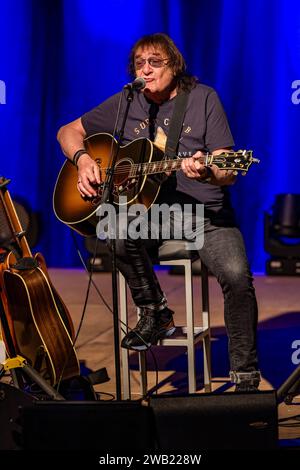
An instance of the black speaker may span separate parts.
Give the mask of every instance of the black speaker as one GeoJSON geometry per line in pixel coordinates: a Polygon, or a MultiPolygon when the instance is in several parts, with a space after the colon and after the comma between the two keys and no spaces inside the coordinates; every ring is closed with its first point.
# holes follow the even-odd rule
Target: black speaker
{"type": "Polygon", "coordinates": [[[21,442],[21,431],[19,415],[19,407],[22,406],[31,405],[34,400],[34,398],[15,387],[9,385],[1,382],[0,385],[0,428],[1,432],[0,443],[0,450],[16,450],[20,448],[21,442]]]}
{"type": "Polygon", "coordinates": [[[154,416],[158,449],[170,452],[191,450],[254,449],[275,449],[277,445],[278,434],[277,427],[277,411],[276,396],[274,390],[265,392],[249,393],[200,394],[185,396],[161,396],[151,398],[150,405],[154,412],[154,416]]]}
{"type": "Polygon", "coordinates": [[[110,451],[137,452],[148,452],[154,449],[154,430],[153,415],[150,408],[135,402],[90,402],[68,401],[44,402],[40,401],[29,407],[24,407],[21,411],[21,419],[23,430],[23,450],[46,450],[65,451],[74,450],[78,451],[85,450],[110,451]]]}

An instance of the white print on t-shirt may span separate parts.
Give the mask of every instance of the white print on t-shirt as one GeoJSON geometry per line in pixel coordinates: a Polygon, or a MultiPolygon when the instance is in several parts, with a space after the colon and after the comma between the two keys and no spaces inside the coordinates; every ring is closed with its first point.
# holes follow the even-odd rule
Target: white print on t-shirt
{"type": "Polygon", "coordinates": [[[134,128],[134,131],[138,136],[140,132],[140,130],[144,130],[149,124],[149,118],[146,118],[144,121],[140,122],[139,127],[140,128],[134,128]]]}
{"type": "MultiPolygon", "coordinates": [[[[138,127],[135,127],[134,129],[134,133],[137,135],[139,135],[141,131],[142,130],[147,129],[145,128],[149,126],[149,118],[146,118],[146,119],[140,122],[138,127]]],[[[185,123],[183,123],[183,131],[185,134],[189,134],[191,132],[192,128],[190,126],[186,126],[185,128],[185,123]]],[[[164,121],[163,120],[165,126],[168,127],[170,123],[170,118],[165,118],[164,121]]]]}

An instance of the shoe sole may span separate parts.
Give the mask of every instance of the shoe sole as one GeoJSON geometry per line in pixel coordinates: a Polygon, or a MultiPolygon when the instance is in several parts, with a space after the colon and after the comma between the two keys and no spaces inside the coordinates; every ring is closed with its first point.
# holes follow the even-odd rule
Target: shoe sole
{"type": "Polygon", "coordinates": [[[157,344],[158,340],[168,337],[170,337],[175,332],[176,328],[177,327],[173,327],[168,330],[162,335],[158,335],[155,342],[151,343],[148,343],[144,345],[138,346],[134,346],[130,347],[122,346],[123,348],[138,351],[143,351],[147,350],[153,345],[157,344]]]}

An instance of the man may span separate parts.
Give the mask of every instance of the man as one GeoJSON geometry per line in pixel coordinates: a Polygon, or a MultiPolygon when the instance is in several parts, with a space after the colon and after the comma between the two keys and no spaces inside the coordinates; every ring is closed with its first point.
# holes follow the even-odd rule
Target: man
{"type": "MultiPolygon", "coordinates": [[[[235,224],[226,186],[234,183],[235,177],[232,171],[224,171],[213,165],[208,169],[198,161],[204,150],[216,155],[230,149],[234,144],[223,108],[214,90],[198,83],[196,79],[186,74],[184,59],[172,40],[166,34],[153,34],[142,38],[134,45],[130,58],[130,71],[134,77],[142,77],[146,83],[145,88],[134,95],[125,128],[123,143],[143,136],[153,140],[162,132],[167,135],[177,95],[183,91],[189,93],[178,149],[180,155],[188,155],[183,160],[181,170],[167,179],[163,185],[157,202],[180,203],[205,204],[204,245],[199,251],[200,257],[219,282],[224,293],[225,321],[229,340],[230,372],[231,379],[236,385],[236,390],[252,391],[257,389],[261,377],[257,369],[256,339],[257,317],[257,305],[242,236],[235,224]]],[[[140,239],[135,240],[129,236],[124,240],[116,240],[117,264],[128,282],[134,302],[141,310],[141,317],[135,328],[126,335],[122,342],[122,347],[140,351],[156,343],[158,339],[172,334],[175,329],[172,310],[170,310],[153,269],[147,249],[150,244],[140,239]]],[[[113,133],[120,95],[116,94],[80,118],[59,129],[58,138],[65,155],[78,166],[78,190],[83,197],[92,197],[96,195],[95,186],[100,183],[99,167],[85,151],[83,140],[86,136],[101,132],[113,133]]],[[[123,96],[121,109],[124,109],[125,100],[123,96]]]]}

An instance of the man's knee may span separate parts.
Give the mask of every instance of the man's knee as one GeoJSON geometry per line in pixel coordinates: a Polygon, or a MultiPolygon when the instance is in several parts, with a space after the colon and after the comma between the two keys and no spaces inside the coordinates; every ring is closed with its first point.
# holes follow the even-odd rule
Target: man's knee
{"type": "Polygon", "coordinates": [[[237,264],[232,264],[225,269],[219,277],[219,281],[223,289],[237,292],[238,291],[243,291],[253,287],[252,286],[253,278],[248,268],[244,266],[237,264]]]}

